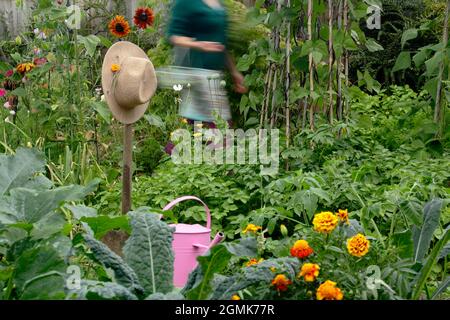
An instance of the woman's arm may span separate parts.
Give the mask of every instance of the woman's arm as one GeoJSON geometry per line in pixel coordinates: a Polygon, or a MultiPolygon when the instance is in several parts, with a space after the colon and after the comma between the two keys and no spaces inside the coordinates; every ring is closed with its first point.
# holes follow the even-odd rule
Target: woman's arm
{"type": "Polygon", "coordinates": [[[247,92],[247,88],[244,85],[244,78],[242,74],[237,70],[236,65],[233,58],[229,53],[230,52],[226,51],[226,65],[233,79],[235,86],[235,91],[242,94],[247,92]]]}
{"type": "Polygon", "coordinates": [[[201,41],[197,41],[193,38],[188,37],[184,36],[178,36],[174,35],[170,37],[170,41],[174,46],[178,46],[206,52],[221,52],[225,50],[225,48],[223,44],[217,42],[201,41]]]}

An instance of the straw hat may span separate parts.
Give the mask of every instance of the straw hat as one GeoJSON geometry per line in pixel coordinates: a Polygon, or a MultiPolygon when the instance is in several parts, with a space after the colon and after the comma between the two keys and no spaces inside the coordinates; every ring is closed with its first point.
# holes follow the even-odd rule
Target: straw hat
{"type": "Polygon", "coordinates": [[[135,122],[141,118],[145,112],[149,102],[156,90],[157,86],[157,81],[154,67],[150,60],[144,51],[133,43],[125,41],[120,41],[111,46],[105,55],[102,68],[102,86],[106,101],[115,118],[119,121],[125,124],[130,124],[135,122]]]}

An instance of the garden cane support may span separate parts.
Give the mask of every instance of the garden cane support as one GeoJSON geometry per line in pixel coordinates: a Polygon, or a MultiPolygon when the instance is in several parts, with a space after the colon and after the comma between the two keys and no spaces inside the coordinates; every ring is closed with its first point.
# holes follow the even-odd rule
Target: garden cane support
{"type": "Polygon", "coordinates": [[[127,214],[131,209],[132,201],[131,197],[132,183],[132,154],[133,132],[133,128],[132,124],[124,124],[123,151],[123,165],[122,184],[122,214],[127,214]]]}

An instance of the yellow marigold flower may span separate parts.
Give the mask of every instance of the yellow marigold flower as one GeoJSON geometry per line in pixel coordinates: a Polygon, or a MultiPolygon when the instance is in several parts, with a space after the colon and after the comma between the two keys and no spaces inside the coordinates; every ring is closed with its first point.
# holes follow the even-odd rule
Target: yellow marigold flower
{"type": "Polygon", "coordinates": [[[308,263],[303,264],[303,265],[299,274],[299,277],[304,277],[305,281],[308,282],[313,282],[318,277],[320,268],[318,264],[308,263]]]}
{"type": "Polygon", "coordinates": [[[237,295],[236,294],[232,296],[231,299],[232,300],[241,300],[241,298],[237,295]]]}
{"type": "Polygon", "coordinates": [[[243,233],[245,233],[250,232],[255,233],[263,228],[261,226],[257,226],[253,224],[248,224],[244,230],[243,229],[243,233]]]}
{"type": "Polygon", "coordinates": [[[120,65],[116,64],[112,64],[111,69],[111,71],[115,73],[116,72],[120,71],[121,68],[120,65]]]}
{"type": "Polygon", "coordinates": [[[313,220],[314,230],[315,230],[322,233],[331,233],[336,227],[338,223],[338,217],[331,212],[321,212],[323,213],[316,214],[313,220]]]}
{"type": "Polygon", "coordinates": [[[271,283],[275,288],[278,292],[287,291],[288,287],[288,286],[292,284],[292,281],[288,279],[285,275],[281,274],[278,274],[272,281],[271,283]]]}
{"type": "Polygon", "coordinates": [[[292,248],[291,246],[290,252],[292,256],[297,257],[303,259],[307,257],[313,253],[314,251],[309,245],[307,241],[305,240],[297,240],[294,244],[292,248]]]}
{"type": "Polygon", "coordinates": [[[246,262],[245,266],[247,267],[261,263],[261,262],[265,260],[262,258],[261,257],[258,261],[256,258],[253,258],[251,259],[247,262],[246,262]]]}
{"type": "Polygon", "coordinates": [[[185,124],[189,123],[188,122],[188,120],[186,118],[182,118],[181,122],[185,124]]]}
{"type": "Polygon", "coordinates": [[[361,234],[357,234],[357,235],[347,240],[347,246],[348,252],[352,255],[357,257],[361,257],[367,254],[369,250],[370,246],[370,242],[365,236],[361,234]]]}
{"type": "Polygon", "coordinates": [[[32,63],[22,63],[17,66],[16,69],[20,74],[24,74],[30,71],[35,68],[35,65],[32,63]]]}
{"type": "Polygon", "coordinates": [[[192,135],[195,137],[201,137],[202,135],[202,133],[198,132],[197,132],[192,135]]]}
{"type": "Polygon", "coordinates": [[[346,208],[345,210],[339,209],[337,213],[335,214],[338,216],[339,220],[348,224],[349,222],[349,218],[348,211],[346,208]]]}
{"type": "Polygon", "coordinates": [[[270,267],[270,270],[275,273],[277,269],[274,267],[270,267]]]}
{"type": "Polygon", "coordinates": [[[343,298],[343,294],[341,290],[337,287],[335,282],[328,280],[327,280],[318,287],[316,295],[317,299],[318,300],[342,300],[343,298]]]}

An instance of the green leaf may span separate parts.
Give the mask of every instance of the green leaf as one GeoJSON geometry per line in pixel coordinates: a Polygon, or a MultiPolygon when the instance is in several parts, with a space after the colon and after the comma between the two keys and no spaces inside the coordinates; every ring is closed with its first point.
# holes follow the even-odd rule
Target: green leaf
{"type": "Polygon", "coordinates": [[[98,239],[103,237],[108,231],[116,229],[120,229],[125,231],[129,233],[132,231],[131,230],[127,216],[121,216],[113,217],[101,215],[96,217],[85,217],[81,218],[81,222],[86,222],[94,233],[95,237],[98,239]]]}
{"type": "Polygon", "coordinates": [[[20,97],[26,97],[27,95],[27,93],[25,89],[21,87],[19,87],[12,91],[11,92],[12,95],[20,97]]]}
{"type": "Polygon", "coordinates": [[[439,225],[441,210],[443,205],[443,199],[435,199],[426,204],[423,211],[423,220],[422,227],[419,232],[414,235],[414,245],[415,245],[413,258],[415,262],[422,261],[427,253],[434,233],[436,229],[439,225]]]}
{"type": "Polygon", "coordinates": [[[97,210],[93,208],[85,206],[86,205],[72,205],[66,204],[65,207],[66,208],[70,210],[72,212],[73,216],[76,220],[80,220],[84,217],[96,217],[97,215],[97,210]]]}
{"type": "Polygon", "coordinates": [[[443,61],[445,56],[443,52],[444,51],[439,51],[434,54],[432,58],[431,58],[425,62],[426,68],[426,76],[430,77],[434,76],[438,74],[439,67],[443,61]]]}
{"type": "Polygon", "coordinates": [[[169,227],[166,223],[159,220],[157,216],[149,213],[133,212],[127,213],[131,220],[132,232],[123,249],[126,262],[134,269],[144,289],[146,294],[160,292],[164,293],[171,292],[173,287],[173,270],[174,258],[172,250],[172,244],[174,228],[169,227]]]}
{"type": "Polygon", "coordinates": [[[33,228],[30,234],[32,238],[36,240],[41,239],[48,239],[53,235],[61,232],[63,228],[66,223],[65,217],[60,213],[53,213],[44,217],[44,218],[33,224],[33,228]]]}
{"type": "Polygon", "coordinates": [[[255,237],[245,237],[247,238],[242,238],[238,240],[238,242],[234,243],[232,242],[222,244],[227,248],[227,249],[230,253],[238,257],[253,257],[257,256],[257,242],[255,237]]]}
{"type": "Polygon", "coordinates": [[[21,300],[61,300],[65,298],[65,292],[64,290],[65,280],[63,276],[60,272],[52,271],[39,275],[27,281],[24,287],[24,291],[20,297],[21,300]]]}
{"type": "Polygon", "coordinates": [[[421,66],[428,58],[429,54],[429,50],[425,49],[421,49],[418,53],[413,56],[413,60],[417,68],[421,66]]]}
{"type": "Polygon", "coordinates": [[[148,122],[149,124],[158,127],[156,128],[160,128],[165,129],[165,125],[164,121],[157,115],[155,114],[145,114],[144,117],[148,122]]]}
{"type": "MultiPolygon", "coordinates": [[[[40,246],[29,249],[23,252],[17,259],[15,264],[16,266],[14,276],[14,282],[20,294],[24,291],[25,287],[30,285],[30,281],[35,278],[53,271],[61,274],[65,273],[66,264],[63,259],[53,247],[46,245],[48,246],[40,246]]],[[[41,288],[46,291],[40,293],[41,295],[48,294],[50,297],[55,291],[59,292],[64,290],[64,283],[57,282],[60,286],[52,287],[48,287],[41,284],[41,288]]],[[[52,283],[56,285],[56,281],[52,283]]],[[[32,292],[36,292],[34,288],[32,292]]]]}
{"type": "Polygon", "coordinates": [[[201,281],[197,282],[199,283],[186,293],[186,297],[191,300],[204,300],[208,298],[211,292],[212,288],[211,282],[215,274],[223,271],[226,267],[231,257],[231,255],[227,248],[223,245],[218,245],[210,249],[207,255],[197,257],[200,266],[197,267],[199,270],[201,281]]]}
{"type": "Polygon", "coordinates": [[[439,254],[444,247],[450,240],[450,228],[447,228],[445,233],[441,239],[437,242],[429,256],[427,257],[426,262],[419,274],[415,282],[414,290],[412,296],[413,301],[418,299],[427,280],[431,272],[433,266],[436,262],[439,254]]]}
{"type": "Polygon", "coordinates": [[[400,257],[405,259],[411,257],[413,253],[414,246],[413,241],[412,234],[411,230],[404,230],[404,231],[396,233],[393,234],[391,240],[393,245],[397,247],[399,251],[398,252],[400,257]]]}
{"type": "Polygon", "coordinates": [[[8,193],[10,189],[22,187],[32,179],[33,175],[39,172],[43,172],[45,167],[45,159],[43,154],[35,149],[18,148],[15,155],[9,156],[0,153],[0,196],[8,193]]]}
{"type": "Polygon", "coordinates": [[[137,275],[131,267],[125,263],[123,259],[112,251],[103,243],[88,235],[83,235],[84,238],[87,245],[93,253],[96,260],[102,264],[105,268],[109,268],[113,270],[114,274],[115,281],[119,284],[124,286],[133,292],[139,294],[143,292],[143,289],[139,282],[137,275]]]}
{"type": "Polygon", "coordinates": [[[250,66],[254,64],[256,57],[256,55],[254,51],[253,51],[249,54],[245,54],[239,59],[237,64],[236,66],[238,70],[243,72],[249,70],[250,66]]]}
{"type": "Polygon", "coordinates": [[[373,39],[372,38],[368,38],[365,44],[369,52],[373,52],[382,51],[384,50],[383,46],[382,46],[373,39]]]}
{"type": "Polygon", "coordinates": [[[5,196],[0,203],[0,222],[7,224],[22,222],[29,223],[34,223],[38,221],[54,210],[60,207],[63,202],[81,200],[93,190],[93,186],[89,185],[85,187],[74,185],[71,186],[61,187],[52,190],[38,191],[22,188],[16,188],[10,191],[10,196],[5,196]]]}
{"type": "Polygon", "coordinates": [[[107,124],[110,124],[111,122],[112,113],[111,112],[107,106],[106,103],[102,102],[94,101],[90,101],[89,103],[90,105],[100,116],[107,124]]]}
{"type": "Polygon", "coordinates": [[[395,64],[392,70],[392,72],[395,72],[407,69],[411,66],[411,57],[410,52],[401,52],[397,59],[395,64]]]}
{"type": "Polygon", "coordinates": [[[441,283],[435,291],[434,291],[432,296],[431,299],[435,299],[439,297],[439,295],[443,293],[448,288],[450,284],[450,276],[447,276],[441,283]]]}
{"type": "Polygon", "coordinates": [[[94,35],[84,36],[78,35],[77,39],[78,39],[79,42],[83,44],[86,50],[87,55],[91,57],[93,57],[95,53],[95,51],[97,47],[101,42],[101,39],[94,35]]]}
{"type": "Polygon", "coordinates": [[[408,29],[403,33],[401,41],[401,44],[402,50],[407,41],[417,38],[418,34],[418,30],[414,28],[410,29],[408,29]]]}

